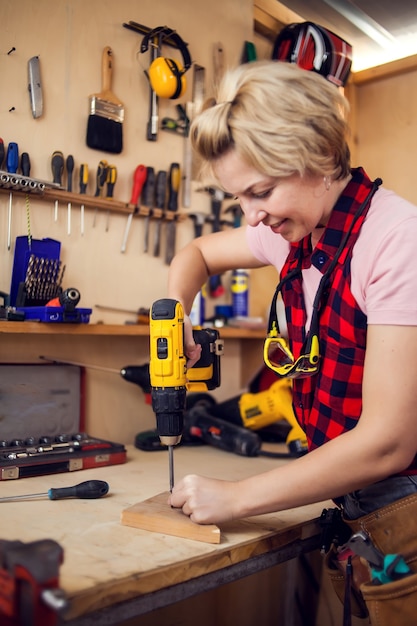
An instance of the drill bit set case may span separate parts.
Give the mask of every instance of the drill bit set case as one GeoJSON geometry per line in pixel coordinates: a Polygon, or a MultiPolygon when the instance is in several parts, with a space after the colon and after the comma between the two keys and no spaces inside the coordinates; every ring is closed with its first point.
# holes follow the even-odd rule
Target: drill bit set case
{"type": "Polygon", "coordinates": [[[84,431],[85,424],[84,413],[85,396],[83,368],[76,366],[49,364],[11,364],[0,366],[0,480],[6,480],[95,468],[124,463],[127,459],[124,445],[90,436],[84,431]]]}
{"type": "Polygon", "coordinates": [[[88,323],[93,309],[75,307],[53,306],[46,306],[48,302],[58,297],[62,292],[62,281],[65,269],[60,260],[61,242],[48,238],[38,240],[22,236],[16,238],[10,294],[10,306],[23,313],[26,320],[54,323],[88,323]]]}

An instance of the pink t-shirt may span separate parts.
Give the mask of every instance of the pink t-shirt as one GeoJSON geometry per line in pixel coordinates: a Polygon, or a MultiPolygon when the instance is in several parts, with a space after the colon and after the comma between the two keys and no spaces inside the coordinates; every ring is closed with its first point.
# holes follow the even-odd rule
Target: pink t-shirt
{"type": "MultiPolygon", "coordinates": [[[[351,290],[359,307],[367,317],[369,325],[375,324],[394,325],[417,325],[417,207],[385,188],[380,188],[375,194],[357,241],[353,248],[351,268],[351,290]]],[[[255,227],[247,226],[247,240],[252,253],[266,265],[272,265],[280,272],[288,254],[290,246],[283,238],[261,223],[255,227]]],[[[312,266],[303,271],[303,290],[309,326],[312,305],[322,273],[312,266]]]]}

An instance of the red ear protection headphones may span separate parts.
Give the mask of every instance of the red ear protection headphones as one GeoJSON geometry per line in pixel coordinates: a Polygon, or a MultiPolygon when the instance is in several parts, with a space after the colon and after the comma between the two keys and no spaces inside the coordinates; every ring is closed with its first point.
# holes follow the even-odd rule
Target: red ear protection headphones
{"type": "Polygon", "coordinates": [[[310,22],[291,24],[283,28],[278,35],[274,44],[272,59],[295,63],[304,69],[317,72],[333,83],[338,86],[344,86],[349,76],[352,63],[352,46],[341,38],[323,27],[310,22]]]}
{"type": "Polygon", "coordinates": [[[177,99],[185,93],[186,89],[186,82],[185,73],[191,66],[192,62],[187,45],[175,31],[165,26],[160,26],[150,31],[143,39],[141,45],[141,53],[146,52],[149,46],[149,42],[156,38],[159,47],[165,39],[169,39],[175,47],[180,50],[182,57],[183,65],[173,59],[160,56],[153,60],[150,66],[147,74],[152,88],[158,96],[164,98],[177,99]]]}

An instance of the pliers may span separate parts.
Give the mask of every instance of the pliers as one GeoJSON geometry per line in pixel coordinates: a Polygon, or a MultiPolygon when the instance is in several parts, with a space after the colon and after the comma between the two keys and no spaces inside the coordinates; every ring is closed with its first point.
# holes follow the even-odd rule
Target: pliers
{"type": "Polygon", "coordinates": [[[412,572],[401,554],[390,554],[384,555],[372,542],[368,534],[363,531],[359,531],[351,536],[346,545],[346,547],[351,549],[354,553],[365,559],[368,563],[370,567],[372,583],[378,585],[388,583],[409,576],[412,572]]]}

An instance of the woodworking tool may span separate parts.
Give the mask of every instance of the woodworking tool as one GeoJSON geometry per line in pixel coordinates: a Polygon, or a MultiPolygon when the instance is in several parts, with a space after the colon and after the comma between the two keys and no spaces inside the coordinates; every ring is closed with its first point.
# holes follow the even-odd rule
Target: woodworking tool
{"type": "Polygon", "coordinates": [[[163,210],[165,207],[167,188],[167,172],[163,170],[158,172],[156,179],[155,200],[155,208],[158,209],[155,237],[153,255],[158,257],[160,253],[160,247],[162,224],[163,214],[163,210]]]}
{"type": "Polygon", "coordinates": [[[384,555],[373,543],[369,535],[364,531],[360,530],[352,535],[345,546],[351,550],[369,563],[373,584],[384,584],[410,576],[413,573],[409,567],[401,554],[390,554],[384,555]]]}
{"type": "MultiPolygon", "coordinates": [[[[61,187],[62,181],[62,177],[64,166],[64,157],[62,151],[54,151],[52,155],[51,163],[51,167],[53,176],[53,183],[57,184],[61,187]]],[[[58,200],[55,200],[54,211],[54,220],[57,221],[58,219],[58,200]]]]}
{"type": "MultiPolygon", "coordinates": [[[[103,189],[107,179],[108,167],[108,162],[105,160],[100,160],[97,168],[96,177],[96,186],[95,197],[101,197],[103,189]]],[[[98,210],[98,206],[95,209],[93,221],[93,227],[95,227],[98,210]]]]}
{"type": "Polygon", "coordinates": [[[58,587],[59,579],[59,568],[63,561],[63,549],[57,542],[51,539],[43,539],[37,541],[26,543],[17,540],[13,541],[0,540],[0,623],[5,626],[56,626],[61,622],[59,614],[64,612],[68,607],[68,600],[64,591],[58,587]]]}
{"type": "MultiPolygon", "coordinates": [[[[187,102],[185,106],[185,112],[190,124],[194,118],[200,111],[205,99],[205,68],[195,63],[193,65],[193,79],[192,102],[187,102]]],[[[191,207],[191,183],[192,179],[197,177],[197,172],[193,171],[194,164],[191,143],[191,138],[188,131],[185,136],[184,145],[183,173],[182,196],[182,206],[186,208],[191,207]]]]}
{"type": "Polygon", "coordinates": [[[43,112],[43,98],[40,71],[40,65],[39,56],[34,56],[28,60],[28,89],[30,98],[30,102],[32,114],[34,119],[41,117],[43,112]]]}
{"type": "MultiPolygon", "coordinates": [[[[29,154],[26,152],[22,152],[20,160],[20,168],[23,175],[28,179],[30,175],[31,164],[29,154]]],[[[27,226],[28,242],[29,250],[31,247],[32,238],[31,231],[30,206],[29,195],[26,193],[25,200],[26,208],[27,226]]]]}
{"type": "Polygon", "coordinates": [[[194,330],[194,340],[202,345],[202,355],[194,367],[187,370],[184,349],[184,311],[180,302],[172,299],[160,299],[152,305],[150,317],[150,363],[149,367],[152,407],[156,415],[157,429],[161,443],[169,448],[169,487],[171,492],[174,485],[174,472],[173,449],[181,440],[186,402],[186,390],[202,391],[218,387],[220,383],[220,359],[223,349],[223,342],[218,339],[218,333],[213,329],[194,330]]]}
{"type": "Polygon", "coordinates": [[[139,309],[135,310],[118,307],[97,304],[94,306],[98,309],[131,314],[137,316],[137,324],[149,324],[149,309],[144,307],[140,307],[139,309]]]}
{"type": "Polygon", "coordinates": [[[128,217],[126,227],[122,244],[121,249],[122,254],[126,251],[127,241],[129,234],[134,214],[138,212],[138,204],[141,193],[146,180],[147,172],[147,168],[142,164],[136,167],[133,179],[133,184],[131,196],[130,203],[134,208],[128,217]]]}
{"type": "MultiPolygon", "coordinates": [[[[74,169],[74,159],[72,155],[68,155],[66,160],[67,180],[67,188],[68,192],[72,192],[72,180],[74,169]]],[[[71,233],[71,211],[72,207],[71,205],[71,201],[69,201],[67,207],[67,234],[70,235],[71,233]]]]}
{"type": "Polygon", "coordinates": [[[99,480],[89,480],[70,487],[56,488],[50,488],[47,492],[41,493],[4,497],[0,498],[0,502],[9,502],[21,500],[37,499],[46,497],[52,500],[58,500],[66,498],[93,499],[99,498],[107,494],[109,489],[109,486],[107,482],[99,480]]]}
{"type": "Polygon", "coordinates": [[[148,209],[148,213],[145,218],[145,224],[144,231],[145,229],[144,242],[144,253],[148,252],[149,242],[149,236],[150,218],[152,214],[155,202],[155,186],[156,182],[155,177],[155,172],[153,167],[147,167],[147,175],[145,183],[142,191],[141,204],[148,209]]]}
{"type": "MultiPolygon", "coordinates": [[[[14,142],[10,142],[8,146],[6,161],[7,172],[12,173],[16,173],[19,163],[19,153],[18,144],[14,142]]],[[[12,210],[13,194],[11,190],[9,195],[8,216],[8,222],[7,243],[7,247],[10,252],[11,246],[11,237],[12,215],[12,210]]]]}
{"type": "MultiPolygon", "coordinates": [[[[83,163],[80,167],[79,178],[79,183],[80,187],[79,194],[86,194],[89,176],[88,168],[87,164],[83,163]]],[[[84,204],[81,204],[80,211],[80,229],[81,235],[84,235],[84,222],[85,208],[84,204]]]]}
{"type": "Polygon", "coordinates": [[[205,213],[199,212],[192,212],[194,213],[189,213],[188,216],[193,220],[194,224],[194,237],[196,238],[200,237],[203,233],[203,229],[204,225],[207,220],[207,216],[205,213]]]}
{"type": "Polygon", "coordinates": [[[171,218],[167,221],[166,242],[165,261],[167,265],[170,265],[175,253],[176,233],[176,216],[178,209],[178,194],[180,185],[181,173],[179,163],[172,163],[170,167],[168,183],[168,196],[167,211],[171,218]]]}
{"type": "Polygon", "coordinates": [[[2,138],[0,138],[0,170],[2,170],[5,156],[5,149],[4,142],[2,138]]]}
{"type": "MultiPolygon", "coordinates": [[[[106,199],[113,199],[114,189],[117,179],[117,169],[115,165],[109,165],[108,168],[106,184],[107,183],[106,199]]],[[[105,229],[107,233],[109,229],[110,209],[107,209],[106,224],[105,229]]]]}

